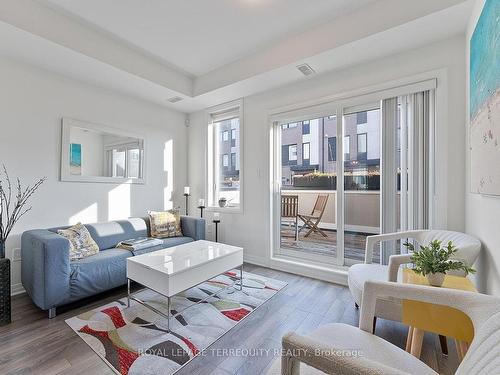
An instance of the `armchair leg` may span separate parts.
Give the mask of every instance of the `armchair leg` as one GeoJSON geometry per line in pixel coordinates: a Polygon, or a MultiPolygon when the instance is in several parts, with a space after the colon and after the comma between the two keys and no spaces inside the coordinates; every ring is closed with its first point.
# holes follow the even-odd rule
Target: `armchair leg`
{"type": "Polygon", "coordinates": [[[355,302],[354,304],[356,309],[359,309],[359,305],[355,302]]]}
{"type": "Polygon", "coordinates": [[[55,307],[48,309],[48,315],[49,319],[52,319],[56,317],[56,307],[55,307]]]}
{"type": "Polygon", "coordinates": [[[445,336],[439,335],[439,339],[442,352],[444,355],[448,355],[448,353],[447,338],[445,336]]]}
{"type": "Polygon", "coordinates": [[[281,359],[281,374],[284,375],[300,375],[300,362],[296,359],[292,357],[285,355],[283,355],[281,359]]]}
{"type": "Polygon", "coordinates": [[[373,320],[372,333],[375,334],[377,319],[377,317],[374,317],[373,320]]]}

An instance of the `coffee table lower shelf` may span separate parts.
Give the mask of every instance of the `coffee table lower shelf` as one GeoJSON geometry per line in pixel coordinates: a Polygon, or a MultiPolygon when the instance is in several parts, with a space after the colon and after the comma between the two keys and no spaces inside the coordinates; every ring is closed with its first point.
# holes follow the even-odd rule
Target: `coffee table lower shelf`
{"type": "MultiPolygon", "coordinates": [[[[205,302],[209,299],[221,292],[227,289],[232,288],[236,288],[239,283],[239,289],[237,290],[243,291],[243,264],[239,267],[240,273],[240,277],[239,282],[237,280],[231,284],[223,287],[212,293],[208,295],[204,298],[187,307],[182,310],[175,313],[176,314],[171,314],[171,298],[176,295],[168,296],[163,294],[157,291],[145,286],[146,289],[149,289],[167,298],[167,314],[164,313],[146,302],[134,297],[134,293],[130,292],[131,281],[137,282],[127,277],[127,307],[130,308],[130,299],[144,306],[159,315],[167,319],[167,331],[172,332],[170,329],[170,319],[175,317],[181,314],[190,308],[198,304],[205,302]]],[[[178,294],[202,284],[211,279],[209,279],[197,284],[192,286],[176,294],[178,294]]],[[[224,274],[226,271],[218,275],[224,274]]]]}

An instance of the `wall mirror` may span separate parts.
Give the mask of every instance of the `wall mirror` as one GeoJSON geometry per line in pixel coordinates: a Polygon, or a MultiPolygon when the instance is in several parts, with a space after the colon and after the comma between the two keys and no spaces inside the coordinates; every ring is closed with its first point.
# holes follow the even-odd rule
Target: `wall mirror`
{"type": "Polygon", "coordinates": [[[110,183],[145,183],[145,139],[137,134],[105,126],[67,118],[62,118],[61,172],[61,181],[95,182],[110,183]]]}

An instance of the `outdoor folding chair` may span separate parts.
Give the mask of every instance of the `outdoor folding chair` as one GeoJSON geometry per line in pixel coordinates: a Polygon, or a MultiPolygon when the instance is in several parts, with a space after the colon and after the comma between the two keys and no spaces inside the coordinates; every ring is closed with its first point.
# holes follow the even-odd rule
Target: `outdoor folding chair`
{"type": "Polygon", "coordinates": [[[314,207],[310,215],[298,214],[298,218],[302,220],[305,224],[300,228],[299,232],[305,228],[309,228],[309,231],[305,235],[307,238],[312,232],[319,233],[323,236],[327,237],[326,233],[318,227],[324,213],[328,199],[328,194],[318,194],[314,207]]]}
{"type": "Polygon", "coordinates": [[[296,195],[281,195],[281,219],[289,219],[293,220],[293,223],[295,227],[295,233],[294,237],[296,242],[298,239],[298,203],[299,197],[296,195]]]}

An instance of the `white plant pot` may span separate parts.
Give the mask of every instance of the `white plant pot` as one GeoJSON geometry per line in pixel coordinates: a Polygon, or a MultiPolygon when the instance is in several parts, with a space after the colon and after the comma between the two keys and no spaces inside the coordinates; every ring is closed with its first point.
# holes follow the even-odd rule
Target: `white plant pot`
{"type": "Polygon", "coordinates": [[[427,274],[426,277],[428,281],[431,286],[441,287],[444,281],[445,277],[445,273],[434,273],[432,274],[427,274]]]}

